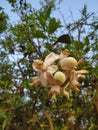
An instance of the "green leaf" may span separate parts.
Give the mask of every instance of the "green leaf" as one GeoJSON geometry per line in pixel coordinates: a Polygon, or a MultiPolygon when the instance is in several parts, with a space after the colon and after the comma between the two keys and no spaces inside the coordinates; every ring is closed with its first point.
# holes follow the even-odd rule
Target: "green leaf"
{"type": "Polygon", "coordinates": [[[95,27],[95,31],[96,30],[98,29],[98,23],[95,27]]]}
{"type": "Polygon", "coordinates": [[[85,39],[85,44],[84,49],[85,53],[89,52],[90,48],[90,44],[89,39],[90,38],[86,37],[85,37],[84,41],[85,39]]]}
{"type": "Polygon", "coordinates": [[[86,45],[87,45],[91,44],[89,42],[89,38],[86,36],[84,40],[86,45]]]}
{"type": "Polygon", "coordinates": [[[5,129],[7,123],[7,120],[5,119],[3,123],[3,125],[2,130],[6,130],[5,129]]]}
{"type": "Polygon", "coordinates": [[[34,35],[35,38],[44,38],[42,39],[46,38],[46,37],[43,32],[42,30],[36,30],[33,35],[34,35]]]}
{"type": "Polygon", "coordinates": [[[46,14],[46,18],[49,18],[51,13],[51,11],[54,5],[52,4],[54,3],[50,3],[48,6],[48,7],[45,14],[46,14]]]}
{"type": "Polygon", "coordinates": [[[52,46],[51,44],[47,43],[46,42],[45,47],[49,50],[51,50],[52,46]]]}
{"type": "Polygon", "coordinates": [[[91,127],[90,125],[89,130],[96,130],[96,125],[93,123],[91,123],[91,127]]]}
{"type": "Polygon", "coordinates": [[[0,33],[1,33],[7,29],[7,21],[8,17],[3,10],[4,9],[0,9],[0,33]]]}
{"type": "MultiPolygon", "coordinates": [[[[37,13],[37,19],[43,27],[46,25],[46,17],[44,13],[43,12],[39,12],[39,16],[37,13]]],[[[38,24],[39,24],[39,23],[38,22],[38,24]]]]}
{"type": "Polygon", "coordinates": [[[60,26],[61,28],[60,23],[58,20],[57,22],[55,18],[51,18],[49,22],[49,28],[48,32],[51,34],[55,32],[60,26]]]}

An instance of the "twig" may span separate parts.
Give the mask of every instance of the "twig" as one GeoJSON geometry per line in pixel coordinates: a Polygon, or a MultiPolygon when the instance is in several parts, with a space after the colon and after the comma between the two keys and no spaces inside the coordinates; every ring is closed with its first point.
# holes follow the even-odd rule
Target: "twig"
{"type": "Polygon", "coordinates": [[[23,78],[25,78],[25,75],[20,65],[19,61],[18,60],[17,64],[21,73],[23,78]]]}
{"type": "Polygon", "coordinates": [[[28,37],[29,42],[30,42],[39,56],[39,58],[42,58],[42,55],[41,54],[37,49],[34,42],[32,41],[30,37],[28,37]]]}
{"type": "Polygon", "coordinates": [[[46,116],[49,122],[50,126],[50,130],[54,130],[53,123],[50,115],[48,114],[50,113],[45,112],[44,113],[46,116]]]}

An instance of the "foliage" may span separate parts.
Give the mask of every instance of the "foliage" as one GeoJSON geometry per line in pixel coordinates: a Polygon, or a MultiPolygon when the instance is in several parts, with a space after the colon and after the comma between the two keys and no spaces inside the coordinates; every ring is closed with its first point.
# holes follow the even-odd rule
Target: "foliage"
{"type": "Polygon", "coordinates": [[[66,26],[66,33],[68,31],[71,38],[71,42],[70,44],[58,42],[56,45],[52,45],[57,41],[57,34],[60,29],[65,27],[66,25],[62,26],[61,21],[51,16],[52,13],[56,8],[57,3],[52,0],[50,2],[46,0],[46,3],[41,5],[43,8],[36,10],[28,3],[24,0],[16,1],[7,0],[11,3],[14,12],[19,14],[20,18],[17,24],[7,24],[7,18],[4,12],[0,8],[0,19],[4,19],[4,22],[0,23],[0,78],[0,129],[3,130],[47,130],[88,130],[98,130],[98,71],[98,67],[97,63],[98,57],[97,50],[98,52],[98,17],[93,13],[88,13],[86,5],[81,11],[81,16],[76,22],[68,23],[66,26]],[[68,49],[71,53],[70,55],[74,57],[78,60],[81,59],[79,69],[86,69],[90,71],[86,78],[82,83],[80,90],[80,92],[70,91],[70,100],[66,99],[66,97],[62,95],[55,100],[52,99],[51,96],[47,95],[48,88],[43,88],[43,86],[39,86],[38,88],[32,87],[29,85],[31,81],[31,77],[35,76],[36,74],[32,67],[32,64],[35,59],[43,59],[52,51],[58,54],[63,49],[68,49]]]}
{"type": "Polygon", "coordinates": [[[7,26],[7,19],[8,17],[5,13],[3,8],[1,6],[0,8],[0,33],[1,33],[6,30],[7,26]]]}

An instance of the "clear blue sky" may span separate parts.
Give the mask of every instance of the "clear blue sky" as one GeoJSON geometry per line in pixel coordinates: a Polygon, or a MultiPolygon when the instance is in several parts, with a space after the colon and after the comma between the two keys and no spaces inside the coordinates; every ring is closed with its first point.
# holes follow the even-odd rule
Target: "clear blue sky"
{"type": "MultiPolygon", "coordinates": [[[[74,19],[75,20],[79,18],[79,14],[80,14],[79,12],[85,3],[88,7],[88,11],[91,12],[95,12],[97,16],[98,14],[98,0],[63,0],[63,1],[60,6],[60,10],[64,16],[65,20],[68,22],[72,20],[71,13],[71,11],[74,19]]],[[[11,11],[11,7],[6,0],[0,0],[0,6],[4,7],[6,12],[7,12],[10,17],[10,20],[14,22],[16,22],[18,18],[17,15],[16,15],[12,13],[11,13],[10,9],[11,11]]],[[[27,0],[27,2],[30,2],[34,8],[38,9],[39,7],[39,1],[41,0],[27,0]]],[[[53,13],[53,17],[54,16],[59,19],[63,21],[63,20],[60,13],[58,12],[60,11],[55,11],[57,12],[53,13]]]]}
{"type": "Polygon", "coordinates": [[[72,11],[72,12],[74,19],[77,19],[79,17],[80,13],[79,11],[81,10],[85,3],[87,5],[88,9],[89,12],[93,12],[97,13],[98,16],[98,1],[96,0],[63,0],[63,3],[61,5],[61,10],[65,17],[66,18],[70,19],[71,17],[70,11],[72,11]]]}

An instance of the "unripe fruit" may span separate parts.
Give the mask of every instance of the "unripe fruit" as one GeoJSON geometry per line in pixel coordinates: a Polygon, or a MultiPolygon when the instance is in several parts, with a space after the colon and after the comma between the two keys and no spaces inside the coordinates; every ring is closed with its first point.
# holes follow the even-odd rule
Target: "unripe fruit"
{"type": "Polygon", "coordinates": [[[54,74],[54,78],[59,85],[65,84],[63,83],[66,81],[66,77],[64,73],[60,71],[58,71],[54,74]]]}
{"type": "Polygon", "coordinates": [[[64,59],[60,60],[60,65],[63,70],[70,70],[75,69],[75,68],[77,65],[78,64],[75,58],[71,57],[65,57],[67,58],[62,58],[64,59]]]}

